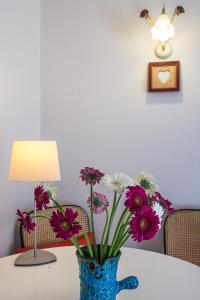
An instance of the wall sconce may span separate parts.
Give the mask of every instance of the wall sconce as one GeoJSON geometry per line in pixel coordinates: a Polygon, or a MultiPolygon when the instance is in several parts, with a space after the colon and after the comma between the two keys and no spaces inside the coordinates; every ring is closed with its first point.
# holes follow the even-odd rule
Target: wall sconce
{"type": "Polygon", "coordinates": [[[173,23],[176,17],[185,12],[184,8],[181,6],[177,6],[174,11],[173,15],[171,19],[170,18],[166,13],[165,10],[165,6],[164,6],[160,15],[155,22],[153,20],[149,14],[149,10],[145,9],[141,11],[140,17],[145,18],[151,27],[152,38],[159,41],[155,48],[155,54],[158,58],[163,59],[170,57],[173,51],[171,44],[168,41],[175,36],[175,29],[173,23]]]}

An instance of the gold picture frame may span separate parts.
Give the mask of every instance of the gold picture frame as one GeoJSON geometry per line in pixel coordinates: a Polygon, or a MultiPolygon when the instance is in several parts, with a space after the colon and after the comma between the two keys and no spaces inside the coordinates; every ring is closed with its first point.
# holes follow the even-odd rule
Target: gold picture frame
{"type": "Polygon", "coordinates": [[[159,62],[149,63],[148,70],[148,86],[149,92],[160,92],[179,91],[180,89],[180,62],[178,61],[169,61],[167,62],[159,62]]]}

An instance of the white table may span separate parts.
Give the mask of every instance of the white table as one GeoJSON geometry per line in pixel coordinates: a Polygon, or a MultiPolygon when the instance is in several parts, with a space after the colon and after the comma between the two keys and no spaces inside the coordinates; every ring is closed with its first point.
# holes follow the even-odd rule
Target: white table
{"type": "MultiPolygon", "coordinates": [[[[118,275],[118,280],[131,275],[135,275],[139,278],[140,284],[136,290],[122,291],[117,297],[118,300],[190,300],[200,300],[200,268],[194,265],[177,259],[153,252],[128,248],[123,248],[119,264],[118,275]]],[[[15,267],[14,262],[16,255],[9,256],[0,259],[0,300],[79,300],[79,273],[78,264],[76,259],[74,247],[62,247],[50,249],[57,257],[57,262],[41,266],[27,267],[15,267]]]]}

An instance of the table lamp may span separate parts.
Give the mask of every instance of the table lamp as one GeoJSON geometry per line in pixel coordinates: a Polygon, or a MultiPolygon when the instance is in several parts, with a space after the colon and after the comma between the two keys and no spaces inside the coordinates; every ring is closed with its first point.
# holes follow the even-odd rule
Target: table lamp
{"type": "MultiPolygon", "coordinates": [[[[58,156],[57,145],[55,141],[14,141],[13,144],[10,164],[9,177],[9,181],[22,182],[31,182],[52,181],[56,181],[60,180],[60,172],[58,156]]],[[[24,252],[23,254],[19,255],[15,261],[15,266],[28,266],[39,265],[52,262],[56,260],[56,256],[48,251],[37,249],[37,224],[36,224],[34,234],[34,249],[29,251],[24,252]]],[[[34,203],[34,210],[35,224],[37,221],[36,200],[34,203]]]]}

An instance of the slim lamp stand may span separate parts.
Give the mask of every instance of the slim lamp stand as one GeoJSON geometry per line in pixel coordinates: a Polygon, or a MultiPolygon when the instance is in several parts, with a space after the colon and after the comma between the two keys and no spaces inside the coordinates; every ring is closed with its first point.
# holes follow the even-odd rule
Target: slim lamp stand
{"type": "Polygon", "coordinates": [[[37,249],[37,218],[36,201],[34,201],[34,221],[36,225],[35,227],[34,236],[34,248],[31,250],[25,252],[18,256],[15,261],[15,266],[30,266],[46,264],[57,260],[56,256],[54,254],[44,250],[37,249]]]}
{"type": "MultiPolygon", "coordinates": [[[[9,177],[9,181],[22,182],[31,182],[58,181],[61,179],[57,147],[56,141],[32,140],[27,140],[19,141],[13,141],[12,152],[10,162],[9,177]]],[[[35,226],[35,232],[33,238],[33,249],[29,251],[25,252],[17,257],[15,261],[15,266],[30,266],[46,264],[52,262],[56,261],[56,256],[48,251],[37,249],[37,226],[35,226]]],[[[35,223],[37,223],[36,218],[37,212],[35,198],[34,201],[34,211],[35,223]]]]}

